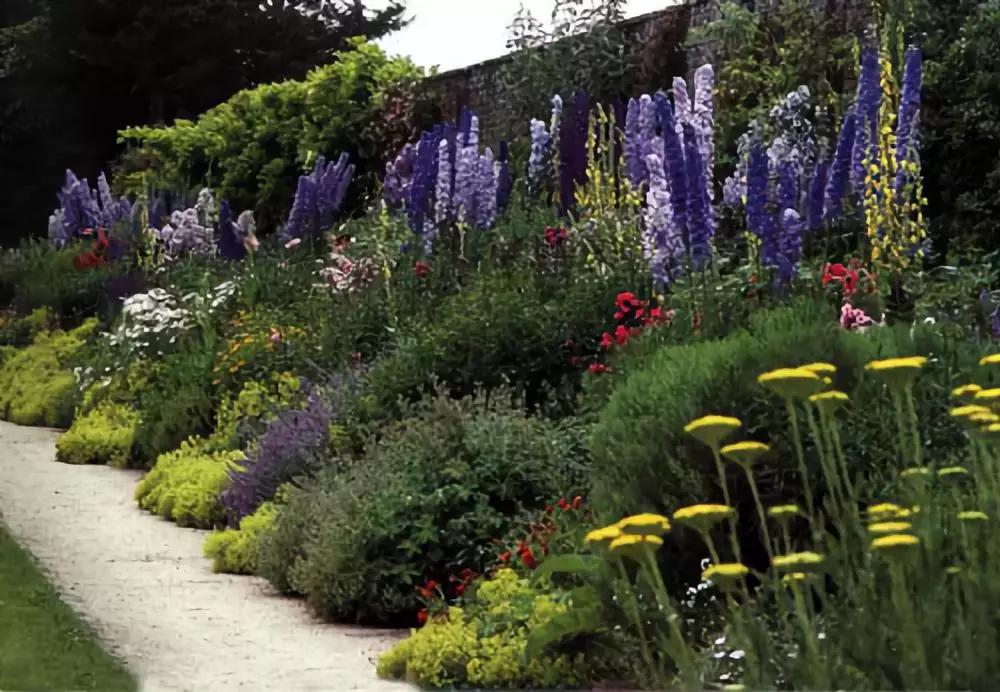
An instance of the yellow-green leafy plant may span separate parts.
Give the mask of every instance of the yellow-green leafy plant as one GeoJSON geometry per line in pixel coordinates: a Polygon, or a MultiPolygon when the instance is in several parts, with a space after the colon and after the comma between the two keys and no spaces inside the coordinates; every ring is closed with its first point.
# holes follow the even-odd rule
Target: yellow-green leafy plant
{"type": "Polygon", "coordinates": [[[117,467],[125,467],[129,462],[138,423],[138,414],[128,406],[105,401],[90,411],[76,418],[70,428],[58,438],[56,445],[56,459],[60,462],[74,464],[106,464],[117,467]]]}
{"type": "Polygon", "coordinates": [[[211,528],[224,522],[224,513],[218,498],[230,482],[230,472],[241,468],[240,463],[246,456],[240,451],[210,451],[205,439],[195,438],[182,443],[179,449],[159,456],[154,467],[136,486],[135,497],[141,507],[184,526],[211,528]]]}
{"type": "Polygon", "coordinates": [[[72,331],[42,331],[36,335],[31,345],[18,351],[5,360],[0,371],[0,418],[22,425],[66,426],[71,422],[77,394],[76,381],[73,371],[77,359],[98,326],[97,319],[89,320],[72,331]]]}
{"type": "Polygon", "coordinates": [[[423,687],[467,687],[493,689],[574,687],[588,680],[589,667],[583,654],[546,653],[529,657],[527,649],[531,632],[542,628],[571,609],[564,594],[543,591],[530,581],[520,577],[512,569],[500,569],[489,579],[479,582],[474,594],[463,607],[450,607],[445,615],[430,620],[422,628],[412,631],[409,637],[379,658],[377,668],[380,677],[405,680],[423,687]]]}
{"type": "Polygon", "coordinates": [[[213,571],[237,574],[256,574],[257,550],[261,535],[272,527],[278,512],[278,506],[272,502],[265,502],[254,513],[240,520],[239,529],[229,529],[217,530],[207,536],[203,546],[205,557],[213,559],[213,571]]]}

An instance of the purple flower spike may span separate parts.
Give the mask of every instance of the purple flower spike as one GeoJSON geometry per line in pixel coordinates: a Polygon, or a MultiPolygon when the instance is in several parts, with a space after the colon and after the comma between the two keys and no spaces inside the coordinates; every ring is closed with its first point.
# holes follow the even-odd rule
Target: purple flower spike
{"type": "Polygon", "coordinates": [[[851,183],[856,194],[863,188],[866,175],[863,162],[867,157],[870,161],[875,159],[878,134],[878,123],[881,100],[881,68],[878,50],[870,46],[863,49],[855,110],[857,120],[852,155],[851,183]]]}
{"type": "Polygon", "coordinates": [[[575,187],[587,183],[587,160],[586,145],[589,123],[590,99],[586,92],[581,91],[576,94],[572,117],[563,117],[559,135],[560,169],[560,206],[563,213],[568,213],[575,205],[575,187]]]}
{"type": "Polygon", "coordinates": [[[509,156],[509,147],[506,141],[499,142],[499,153],[497,165],[497,188],[496,203],[497,211],[501,213],[507,209],[513,188],[513,181],[510,173],[509,156]]]}
{"type": "Polygon", "coordinates": [[[898,170],[895,185],[896,194],[900,194],[908,178],[902,169],[905,162],[918,160],[918,129],[923,73],[923,62],[922,53],[919,48],[911,46],[906,50],[904,73],[899,106],[896,137],[896,155],[898,170]]]}
{"type": "Polygon", "coordinates": [[[843,200],[846,194],[849,180],[853,170],[852,165],[852,158],[856,140],[857,120],[854,111],[849,111],[844,117],[828,179],[825,195],[823,221],[834,221],[842,216],[843,208],[843,200]]]}
{"type": "Polygon", "coordinates": [[[825,194],[830,166],[830,162],[824,161],[817,164],[810,182],[807,197],[807,230],[815,230],[822,226],[824,211],[825,194]]]}
{"type": "Polygon", "coordinates": [[[688,249],[694,266],[700,268],[711,258],[711,241],[715,233],[715,221],[713,209],[707,192],[705,164],[699,151],[697,132],[692,124],[684,124],[684,148],[687,178],[688,228],[688,249]]]}
{"type": "Polygon", "coordinates": [[[747,179],[747,192],[746,213],[748,230],[763,240],[768,231],[768,219],[770,215],[767,208],[769,200],[769,161],[766,151],[762,145],[758,143],[751,147],[748,164],[747,179]]]}
{"type": "Polygon", "coordinates": [[[671,190],[671,204],[674,224],[680,234],[685,247],[690,245],[688,230],[688,195],[687,172],[684,147],[675,119],[673,107],[666,95],[661,92],[656,95],[657,112],[661,127],[661,135],[663,140],[664,156],[663,162],[669,189],[671,190]]]}
{"type": "Polygon", "coordinates": [[[218,251],[220,256],[231,261],[241,261],[246,257],[247,251],[242,239],[237,232],[236,225],[233,219],[230,203],[224,199],[220,205],[218,251]]]}
{"type": "Polygon", "coordinates": [[[327,162],[323,156],[319,156],[311,174],[300,176],[296,195],[286,224],[279,238],[283,244],[293,240],[301,240],[310,235],[318,235],[329,230],[337,213],[341,207],[354,174],[354,166],[350,164],[348,154],[342,154],[336,162],[327,162]]]}
{"type": "Polygon", "coordinates": [[[646,165],[642,155],[642,145],[639,127],[639,102],[632,97],[628,103],[626,114],[624,133],[624,152],[626,173],[633,188],[637,189],[643,181],[646,165]]]}

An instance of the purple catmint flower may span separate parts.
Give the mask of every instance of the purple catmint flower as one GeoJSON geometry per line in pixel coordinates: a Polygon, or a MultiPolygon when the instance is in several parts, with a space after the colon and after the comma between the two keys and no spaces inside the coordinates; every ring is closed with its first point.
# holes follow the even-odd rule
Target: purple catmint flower
{"type": "Polygon", "coordinates": [[[450,147],[447,139],[442,139],[438,145],[438,163],[435,190],[435,217],[436,225],[440,227],[448,222],[451,217],[451,192],[453,183],[452,174],[452,167],[450,163],[450,147]]]}
{"type": "Polygon", "coordinates": [[[868,46],[862,50],[860,73],[856,101],[854,109],[856,114],[855,137],[852,153],[851,183],[856,193],[863,189],[866,173],[864,166],[864,159],[875,160],[877,147],[879,111],[881,103],[881,66],[878,52],[874,47],[868,46]]]}
{"type": "Polygon", "coordinates": [[[545,179],[551,169],[550,154],[550,136],[543,121],[532,119],[530,124],[531,146],[528,163],[527,178],[529,193],[532,197],[537,196],[544,185],[545,179]]]}
{"type": "Polygon", "coordinates": [[[807,195],[807,207],[806,226],[807,230],[814,230],[822,226],[824,214],[824,206],[830,163],[826,161],[821,161],[816,166],[810,180],[807,195]]]}
{"type": "Polygon", "coordinates": [[[747,174],[746,213],[748,230],[758,236],[762,242],[770,229],[768,221],[771,215],[768,210],[769,198],[769,161],[766,151],[759,142],[751,146],[748,162],[747,174]]]}
{"type": "Polygon", "coordinates": [[[501,140],[499,144],[499,154],[495,171],[497,182],[496,207],[498,212],[501,213],[508,207],[513,188],[513,180],[510,173],[509,154],[509,147],[507,141],[501,140]]]}
{"type": "Polygon", "coordinates": [[[715,222],[714,213],[707,189],[705,164],[701,157],[698,144],[698,135],[693,125],[685,123],[683,127],[684,133],[684,148],[687,183],[687,210],[688,250],[695,267],[702,267],[711,257],[711,241],[715,233],[715,222]]]}
{"type": "Polygon", "coordinates": [[[624,154],[626,174],[633,188],[637,189],[643,181],[646,164],[643,158],[639,124],[639,102],[634,98],[629,98],[625,119],[624,134],[624,154]]]}
{"type": "Polygon", "coordinates": [[[475,226],[480,229],[487,229],[493,226],[496,217],[497,181],[494,167],[495,163],[494,156],[491,149],[487,147],[479,159],[477,170],[478,186],[476,198],[477,198],[475,226]]]}
{"type": "Polygon", "coordinates": [[[843,120],[833,160],[831,164],[825,193],[823,221],[833,221],[839,218],[843,212],[843,202],[853,170],[853,160],[855,144],[857,140],[856,134],[858,121],[855,113],[852,109],[846,113],[843,120]]]}
{"type": "Polygon", "coordinates": [[[559,133],[560,207],[563,214],[567,213],[574,207],[576,186],[587,183],[587,153],[586,146],[589,124],[590,98],[586,92],[580,91],[575,95],[574,109],[571,117],[563,119],[559,133]]]}
{"type": "Polygon", "coordinates": [[[661,92],[656,95],[657,112],[661,127],[661,134],[663,141],[663,163],[670,195],[673,223],[683,241],[685,247],[689,246],[688,219],[689,195],[684,145],[676,123],[673,106],[665,94],[661,92]]]}
{"type": "Polygon", "coordinates": [[[316,391],[310,393],[304,408],[286,411],[268,424],[256,447],[250,451],[247,459],[241,463],[243,470],[230,472],[230,485],[222,494],[220,499],[231,526],[238,526],[240,520],[251,514],[263,503],[273,498],[281,485],[307,472],[325,451],[332,415],[329,406],[316,391]]]}
{"type": "Polygon", "coordinates": [[[898,113],[896,137],[896,157],[898,168],[895,184],[895,193],[900,194],[908,177],[903,170],[904,163],[918,159],[918,128],[923,72],[923,56],[919,48],[911,46],[906,49],[904,71],[898,113]]]}
{"type": "Polygon", "coordinates": [[[647,157],[646,161],[649,186],[646,195],[646,207],[644,211],[643,245],[655,283],[662,286],[671,283],[679,273],[685,253],[685,245],[675,223],[671,198],[662,160],[654,154],[647,157]]]}
{"type": "Polygon", "coordinates": [[[391,209],[397,209],[403,206],[408,199],[410,186],[412,182],[413,172],[416,155],[416,147],[408,142],[401,150],[394,160],[387,165],[383,188],[383,199],[391,209]]]}

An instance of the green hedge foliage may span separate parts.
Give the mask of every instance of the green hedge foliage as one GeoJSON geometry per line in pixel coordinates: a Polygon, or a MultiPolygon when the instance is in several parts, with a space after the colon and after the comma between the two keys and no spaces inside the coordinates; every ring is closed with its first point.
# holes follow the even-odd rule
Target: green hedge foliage
{"type": "Polygon", "coordinates": [[[31,345],[14,353],[7,358],[0,369],[0,417],[20,425],[37,425],[63,428],[71,423],[77,396],[76,379],[72,370],[77,359],[98,326],[98,322],[95,318],[70,331],[45,331],[37,334],[31,345]]]}
{"type": "Polygon", "coordinates": [[[193,439],[183,443],[178,450],[159,456],[155,467],[136,485],[135,498],[141,507],[184,526],[204,528],[211,528],[224,522],[224,513],[218,498],[230,481],[230,471],[241,468],[239,464],[246,456],[240,451],[208,451],[205,440],[193,439]]]}
{"type": "Polygon", "coordinates": [[[205,557],[213,559],[213,571],[237,574],[255,574],[257,570],[257,556],[261,536],[271,528],[278,513],[277,506],[271,502],[266,502],[259,507],[256,512],[242,519],[238,529],[230,529],[216,530],[206,538],[203,548],[205,557]]]}
{"type": "Polygon", "coordinates": [[[127,406],[104,401],[92,410],[77,417],[70,428],[58,438],[56,445],[56,459],[60,462],[74,464],[107,464],[117,467],[126,467],[131,458],[138,421],[138,414],[127,406]]]}
{"type": "Polygon", "coordinates": [[[292,490],[272,529],[262,541],[259,572],[285,591],[305,595],[316,612],[337,620],[389,623],[410,622],[419,606],[414,588],[425,576],[443,583],[466,567],[481,572],[500,552],[494,542],[520,524],[526,513],[565,495],[582,494],[586,467],[581,428],[570,421],[558,422],[529,417],[508,407],[442,397],[425,400],[407,418],[385,429],[383,437],[355,461],[332,465],[305,487],[292,490]]]}
{"type": "Polygon", "coordinates": [[[128,160],[151,162],[154,178],[167,188],[184,189],[203,183],[214,188],[219,198],[228,198],[237,209],[253,208],[261,225],[268,228],[285,221],[300,173],[319,153],[334,158],[341,152],[349,152],[358,167],[358,177],[363,181],[367,173],[375,172],[388,156],[387,143],[377,127],[379,109],[386,91],[417,77],[421,72],[406,59],[389,59],[377,46],[360,42],[350,50],[338,54],[334,63],[315,69],[303,80],[291,80],[239,92],[227,101],[201,115],[196,121],[178,120],[170,127],[138,127],[123,131],[119,139],[135,147],[128,160]]]}

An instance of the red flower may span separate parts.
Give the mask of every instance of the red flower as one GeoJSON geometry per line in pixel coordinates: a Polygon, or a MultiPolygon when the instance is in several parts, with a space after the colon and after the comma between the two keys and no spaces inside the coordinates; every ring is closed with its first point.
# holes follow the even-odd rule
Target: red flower
{"type": "Polygon", "coordinates": [[[414,266],[414,272],[416,276],[422,279],[427,277],[430,272],[430,267],[426,264],[418,260],[414,266]]]}
{"type": "Polygon", "coordinates": [[[562,228],[549,227],[545,229],[545,240],[548,245],[553,248],[565,243],[568,239],[568,229],[562,228]]]}
{"type": "Polygon", "coordinates": [[[463,596],[466,588],[466,583],[458,583],[455,588],[455,592],[457,596],[463,596]]]}
{"type": "Polygon", "coordinates": [[[427,621],[429,616],[428,610],[425,608],[420,610],[417,614],[417,620],[420,625],[424,625],[427,621]]]}
{"type": "Polygon", "coordinates": [[[519,551],[519,556],[523,565],[529,569],[535,569],[538,563],[531,548],[525,545],[524,548],[519,551]]]}
{"type": "Polygon", "coordinates": [[[558,506],[564,511],[568,510],[570,506],[566,499],[564,498],[560,498],[558,502],[558,506]]]}
{"type": "Polygon", "coordinates": [[[421,597],[426,600],[430,600],[436,596],[436,591],[439,585],[434,579],[427,581],[423,587],[418,587],[417,590],[421,597]]]}
{"type": "Polygon", "coordinates": [[[601,348],[607,350],[611,348],[613,344],[613,340],[612,336],[609,332],[605,332],[602,336],[602,339],[600,344],[601,348]]]}
{"type": "MultiPolygon", "coordinates": [[[[547,514],[551,514],[554,510],[553,506],[550,504],[546,504],[545,507],[545,513],[547,514]]],[[[522,541],[521,546],[523,546],[524,545],[522,541]]]]}
{"type": "Polygon", "coordinates": [[[600,363],[593,363],[588,367],[589,371],[593,374],[600,374],[610,372],[611,370],[607,365],[600,363]]]}
{"type": "Polygon", "coordinates": [[[631,310],[633,306],[637,301],[635,294],[631,292],[620,292],[616,298],[616,306],[622,311],[631,310]]]}
{"type": "Polygon", "coordinates": [[[850,269],[839,263],[827,264],[824,268],[824,273],[821,280],[821,284],[825,286],[832,282],[840,283],[845,297],[853,295],[857,289],[859,281],[859,273],[854,268],[850,269]]]}
{"type": "Polygon", "coordinates": [[[512,554],[510,550],[501,552],[498,556],[498,561],[502,563],[506,563],[510,561],[512,554]]]}
{"type": "Polygon", "coordinates": [[[105,264],[105,260],[93,252],[86,252],[73,259],[74,266],[78,269],[84,269],[98,267],[105,264]]]}
{"type": "Polygon", "coordinates": [[[577,496],[573,499],[572,504],[572,506],[574,510],[579,510],[582,503],[582,498],[581,496],[577,496]]]}
{"type": "Polygon", "coordinates": [[[630,330],[624,326],[618,326],[615,331],[615,340],[618,345],[623,346],[627,344],[629,340],[630,334],[630,330]]]}

